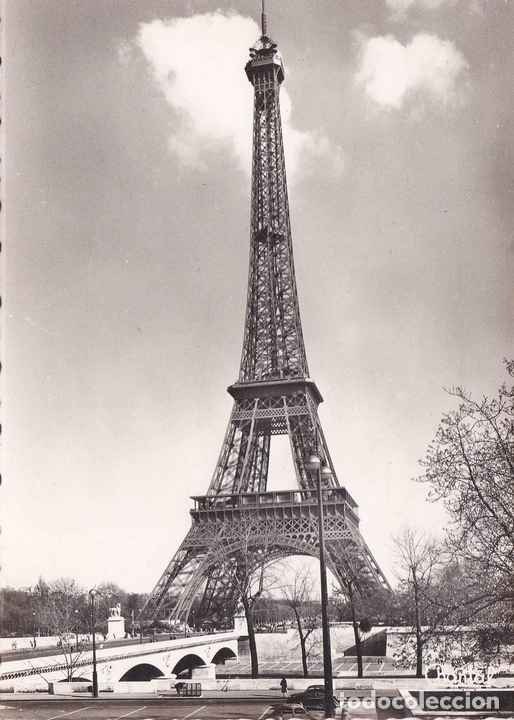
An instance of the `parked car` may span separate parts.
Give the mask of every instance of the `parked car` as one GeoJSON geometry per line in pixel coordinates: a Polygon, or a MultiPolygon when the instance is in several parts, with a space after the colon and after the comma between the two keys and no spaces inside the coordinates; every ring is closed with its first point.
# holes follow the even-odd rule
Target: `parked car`
{"type": "MultiPolygon", "coordinates": [[[[309,710],[314,709],[324,709],[325,703],[325,687],[322,685],[311,685],[304,691],[300,693],[294,693],[290,697],[291,702],[300,703],[309,710]]],[[[333,706],[335,710],[339,705],[339,701],[334,695],[333,700],[333,706]]]]}
{"type": "Polygon", "coordinates": [[[319,713],[311,714],[301,703],[291,702],[285,702],[271,708],[264,716],[262,720],[266,719],[271,720],[291,720],[291,718],[301,718],[304,720],[318,720],[324,716],[319,713]]]}

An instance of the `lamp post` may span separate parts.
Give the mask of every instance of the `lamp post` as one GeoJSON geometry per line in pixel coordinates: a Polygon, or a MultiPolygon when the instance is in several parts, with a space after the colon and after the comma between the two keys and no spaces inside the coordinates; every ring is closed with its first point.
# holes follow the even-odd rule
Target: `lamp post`
{"type": "Polygon", "coordinates": [[[315,453],[311,453],[305,463],[306,470],[316,475],[317,485],[318,519],[318,531],[320,566],[321,604],[324,677],[325,697],[325,717],[330,718],[333,714],[333,688],[332,663],[328,609],[328,599],[327,578],[325,558],[324,529],[324,519],[322,489],[322,478],[327,479],[331,477],[331,470],[326,464],[322,464],[321,460],[315,453]]]}
{"type": "Polygon", "coordinates": [[[259,586],[257,595],[260,597],[262,596],[264,583],[264,572],[265,562],[264,553],[262,549],[258,549],[257,552],[260,558],[260,573],[259,586]]]}
{"type": "Polygon", "coordinates": [[[91,597],[91,619],[92,631],[93,643],[92,647],[93,653],[93,685],[92,694],[93,698],[98,698],[98,679],[97,675],[96,654],[96,639],[95,634],[96,630],[95,613],[95,597],[98,591],[92,589],[88,592],[91,597]]]}
{"type": "Polygon", "coordinates": [[[76,618],[75,622],[76,642],[76,649],[77,653],[79,652],[79,648],[78,629],[78,609],[75,609],[75,618],[76,618]]]}
{"type": "Polygon", "coordinates": [[[36,647],[36,613],[34,612],[32,613],[33,617],[33,644],[34,650],[36,647]]]}
{"type": "Polygon", "coordinates": [[[142,609],[139,609],[139,620],[140,640],[140,644],[144,643],[143,642],[143,638],[142,619],[142,609]]]}

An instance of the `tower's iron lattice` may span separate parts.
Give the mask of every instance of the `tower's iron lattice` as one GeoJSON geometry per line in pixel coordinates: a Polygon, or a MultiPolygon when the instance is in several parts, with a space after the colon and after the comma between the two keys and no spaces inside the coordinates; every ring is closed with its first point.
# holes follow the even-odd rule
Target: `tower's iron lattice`
{"type": "Polygon", "coordinates": [[[328,566],[343,588],[357,559],[360,574],[371,585],[389,587],[386,580],[360,534],[356,503],[344,488],[340,487],[316,410],[322,398],[309,373],[301,325],[294,266],[279,99],[280,86],[285,76],[277,46],[267,35],[264,15],[261,37],[251,50],[245,71],[254,88],[254,108],[250,256],[247,306],[242,356],[238,381],[227,389],[235,400],[221,452],[206,496],[193,498],[192,526],[150,596],[146,606],[147,617],[186,618],[196,597],[196,620],[235,611],[239,593],[226,558],[244,557],[249,567],[257,568],[289,555],[319,556],[316,481],[305,469],[305,459],[314,449],[333,473],[323,489],[325,541],[328,566]],[[281,433],[289,437],[298,487],[297,491],[267,492],[271,437],[281,433]]]}

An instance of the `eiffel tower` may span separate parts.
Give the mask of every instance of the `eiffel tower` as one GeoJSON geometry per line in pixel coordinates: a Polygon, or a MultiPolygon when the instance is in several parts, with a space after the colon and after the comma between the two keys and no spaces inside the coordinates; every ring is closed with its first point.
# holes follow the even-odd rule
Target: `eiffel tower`
{"type": "Polygon", "coordinates": [[[319,557],[317,479],[305,469],[306,458],[314,451],[321,459],[324,467],[322,487],[326,564],[344,590],[357,557],[360,577],[366,579],[368,588],[390,587],[359,532],[358,506],[337,478],[318,416],[318,405],[323,399],[309,373],[300,317],[294,265],[279,98],[284,69],[277,45],[268,37],[263,6],[261,37],[251,49],[245,72],[254,89],[254,103],[250,259],[246,317],[239,379],[227,389],[235,401],[219,458],[206,496],[194,497],[191,528],[151,594],[145,607],[146,617],[186,619],[196,597],[196,621],[235,613],[239,598],[217,550],[222,546],[225,557],[243,554],[253,569],[294,554],[319,557]],[[283,434],[289,438],[298,489],[272,492],[267,491],[271,436],[283,434]]]}

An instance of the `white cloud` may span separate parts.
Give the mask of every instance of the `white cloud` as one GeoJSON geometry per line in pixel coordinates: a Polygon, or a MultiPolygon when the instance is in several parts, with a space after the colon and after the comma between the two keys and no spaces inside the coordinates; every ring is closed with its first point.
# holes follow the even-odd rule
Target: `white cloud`
{"type": "Polygon", "coordinates": [[[400,108],[408,98],[424,99],[428,96],[433,102],[445,105],[455,100],[458,94],[458,80],[467,66],[467,62],[451,41],[442,40],[437,35],[417,34],[407,46],[401,45],[392,35],[364,39],[362,45],[360,63],[355,82],[363,85],[367,96],[382,106],[400,108]]]}
{"type": "MultiPolygon", "coordinates": [[[[157,20],[141,25],[136,41],[150,66],[153,77],[160,87],[168,103],[175,110],[169,147],[190,168],[205,168],[209,151],[230,148],[242,168],[249,174],[251,170],[253,91],[244,72],[244,66],[249,56],[249,47],[260,37],[260,29],[254,20],[234,13],[225,14],[218,11],[183,19],[157,20]]],[[[281,89],[281,108],[289,176],[295,175],[303,161],[314,154],[332,156],[327,140],[322,135],[299,131],[291,125],[291,102],[287,92],[281,89]]]]}

